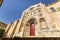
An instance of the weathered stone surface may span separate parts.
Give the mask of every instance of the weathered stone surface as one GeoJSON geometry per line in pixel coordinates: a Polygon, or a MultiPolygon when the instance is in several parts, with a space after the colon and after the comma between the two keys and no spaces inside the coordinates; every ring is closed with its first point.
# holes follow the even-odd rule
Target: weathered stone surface
{"type": "Polygon", "coordinates": [[[46,6],[44,4],[41,3],[39,3],[30,7],[28,9],[23,12],[22,17],[20,18],[19,23],[17,24],[17,26],[16,26],[16,30],[12,29],[15,28],[16,23],[13,23],[14,25],[13,26],[12,25],[8,33],[9,35],[6,35],[8,38],[11,34],[13,30],[15,31],[15,33],[13,32],[14,33],[14,36],[13,37],[15,36],[15,37],[60,37],[60,11],[59,12],[57,8],[60,7],[60,2],[59,1],[54,4],[48,6],[46,6]],[[31,34],[31,28],[33,29],[32,31],[35,32],[35,35],[33,36],[30,35],[31,34]],[[34,26],[31,27],[32,24],[34,24],[34,26]],[[51,6],[53,10],[51,10],[51,6]],[[55,11],[53,12],[54,9],[55,11]],[[20,24],[18,25],[18,24],[20,24]],[[18,26],[19,26],[19,27],[18,26]],[[18,31],[17,31],[18,30],[18,31]]]}

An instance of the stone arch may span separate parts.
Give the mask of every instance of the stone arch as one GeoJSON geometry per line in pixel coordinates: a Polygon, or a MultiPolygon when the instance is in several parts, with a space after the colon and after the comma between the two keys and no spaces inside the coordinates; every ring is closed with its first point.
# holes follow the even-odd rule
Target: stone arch
{"type": "Polygon", "coordinates": [[[28,20],[26,24],[30,26],[32,24],[36,24],[37,22],[35,18],[32,18],[28,20]]]}
{"type": "Polygon", "coordinates": [[[37,22],[35,18],[32,18],[28,20],[24,29],[25,33],[24,31],[24,36],[35,36],[35,26],[36,22],[37,22]],[[25,32],[25,30],[26,30],[26,31],[25,32]],[[27,33],[28,33],[28,34],[27,35],[27,33]]]}
{"type": "Polygon", "coordinates": [[[40,22],[42,22],[46,20],[44,18],[40,18],[40,22]]]}
{"type": "Polygon", "coordinates": [[[30,36],[35,36],[35,25],[36,19],[35,18],[32,18],[26,22],[30,24],[30,36]]]}
{"type": "Polygon", "coordinates": [[[40,20],[40,25],[41,29],[49,29],[46,22],[44,18],[40,18],[39,22],[40,20]]]}

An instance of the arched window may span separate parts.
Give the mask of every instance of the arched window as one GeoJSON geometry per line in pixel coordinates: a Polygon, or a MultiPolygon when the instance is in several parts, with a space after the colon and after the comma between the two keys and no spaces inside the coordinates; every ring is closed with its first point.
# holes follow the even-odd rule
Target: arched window
{"type": "Polygon", "coordinates": [[[44,18],[40,18],[40,29],[48,29],[46,22],[44,18]]]}

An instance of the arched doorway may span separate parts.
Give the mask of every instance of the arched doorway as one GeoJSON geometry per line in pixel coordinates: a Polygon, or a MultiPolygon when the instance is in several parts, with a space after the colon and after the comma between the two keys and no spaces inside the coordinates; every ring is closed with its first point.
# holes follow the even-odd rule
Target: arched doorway
{"type": "Polygon", "coordinates": [[[27,23],[30,25],[30,36],[35,36],[35,24],[36,20],[33,18],[29,20],[28,21],[27,23]]]}

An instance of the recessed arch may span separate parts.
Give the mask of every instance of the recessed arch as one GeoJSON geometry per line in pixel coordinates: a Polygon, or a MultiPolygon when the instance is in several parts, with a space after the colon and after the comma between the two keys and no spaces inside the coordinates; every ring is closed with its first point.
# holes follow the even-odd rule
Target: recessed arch
{"type": "Polygon", "coordinates": [[[40,18],[39,22],[40,20],[40,29],[49,29],[46,22],[44,18],[40,18]]]}
{"type": "Polygon", "coordinates": [[[46,20],[44,18],[40,18],[40,22],[42,22],[46,20]]]}
{"type": "Polygon", "coordinates": [[[29,25],[30,29],[30,36],[35,36],[35,29],[36,19],[34,18],[32,18],[27,21],[27,25],[29,25]]]}
{"type": "Polygon", "coordinates": [[[37,22],[35,18],[32,18],[28,20],[26,24],[29,25],[34,24],[38,23],[37,22]]]}

